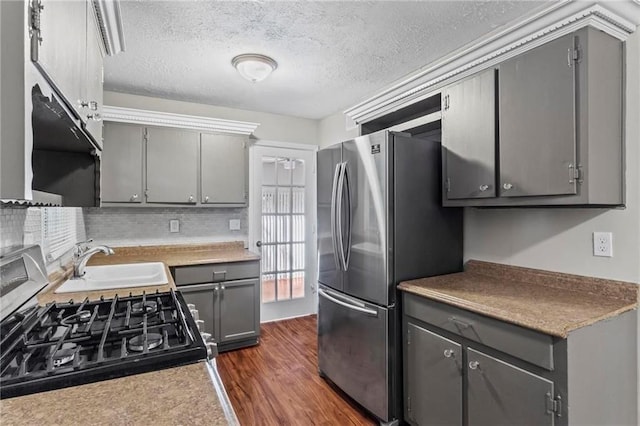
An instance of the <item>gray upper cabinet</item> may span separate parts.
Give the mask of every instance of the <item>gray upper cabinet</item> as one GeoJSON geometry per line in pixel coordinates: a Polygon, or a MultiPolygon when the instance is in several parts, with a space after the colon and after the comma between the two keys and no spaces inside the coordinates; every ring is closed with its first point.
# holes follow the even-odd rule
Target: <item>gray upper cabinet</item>
{"type": "Polygon", "coordinates": [[[47,77],[59,90],[69,105],[80,116],[82,112],[79,101],[82,97],[83,86],[86,79],[86,68],[87,14],[88,5],[86,1],[68,1],[40,0],[40,42],[36,37],[32,38],[32,58],[44,72],[47,77]]]}
{"type": "Polygon", "coordinates": [[[102,120],[103,98],[103,60],[104,56],[102,40],[98,30],[97,18],[93,7],[87,7],[87,14],[86,69],[86,85],[84,85],[80,106],[82,110],[82,120],[86,122],[86,128],[100,146],[102,145],[102,140],[103,124],[102,120]]]}
{"type": "Polygon", "coordinates": [[[500,195],[506,197],[576,194],[576,181],[570,176],[576,163],[576,126],[575,95],[577,55],[575,56],[577,40],[575,34],[569,34],[502,63],[499,68],[500,148],[500,195]]]}
{"type": "Polygon", "coordinates": [[[199,134],[197,132],[165,128],[148,127],[147,132],[146,163],[147,192],[146,201],[150,203],[167,203],[196,204],[198,181],[197,167],[199,134]]]}
{"type": "Polygon", "coordinates": [[[406,357],[405,381],[405,418],[413,424],[424,425],[443,425],[454,426],[463,424],[462,402],[463,392],[462,370],[463,362],[461,345],[408,321],[405,339],[406,357]]]}
{"type": "Polygon", "coordinates": [[[544,205],[617,206],[624,205],[624,182],[622,122],[623,44],[617,39],[593,28],[587,27],[546,43],[497,65],[498,84],[497,99],[491,102],[488,83],[482,84],[483,73],[443,90],[442,130],[443,158],[443,204],[449,206],[540,206],[544,205]],[[497,120],[498,126],[494,145],[490,140],[497,120]],[[498,190],[491,189],[491,172],[498,190]],[[486,192],[477,192],[481,184],[486,192]],[[460,103],[462,107],[460,114],[456,109],[460,103]],[[492,167],[495,157],[499,162],[492,167]]]}
{"type": "Polygon", "coordinates": [[[246,136],[217,134],[201,134],[200,160],[201,178],[201,193],[200,202],[204,204],[246,204],[246,136]]]}
{"type": "Polygon", "coordinates": [[[444,194],[447,199],[462,199],[496,197],[495,182],[496,177],[495,160],[495,145],[496,141],[495,122],[495,71],[491,69],[446,88],[442,94],[442,132],[443,160],[445,173],[444,180],[445,189],[444,194]]]}
{"type": "Polygon", "coordinates": [[[102,202],[125,203],[140,203],[143,199],[143,146],[145,130],[142,126],[109,122],[105,124],[104,131],[105,140],[102,157],[102,202]]]}

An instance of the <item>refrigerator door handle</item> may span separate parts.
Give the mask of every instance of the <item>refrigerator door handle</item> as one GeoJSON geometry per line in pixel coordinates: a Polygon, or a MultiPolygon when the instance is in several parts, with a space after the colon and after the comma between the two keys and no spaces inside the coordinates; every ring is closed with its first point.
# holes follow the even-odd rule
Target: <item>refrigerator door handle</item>
{"type": "MultiPolygon", "coordinates": [[[[345,161],[343,176],[344,175],[343,185],[345,185],[347,198],[347,210],[346,214],[347,224],[347,237],[346,256],[344,256],[344,261],[343,265],[345,271],[348,269],[349,265],[351,250],[351,240],[352,236],[351,229],[352,222],[351,221],[351,196],[349,184],[349,178],[347,164],[345,161]]],[[[344,254],[344,247],[343,252],[344,254]]]]}
{"type": "Polygon", "coordinates": [[[333,249],[334,261],[335,261],[336,269],[342,269],[339,263],[338,254],[338,247],[336,233],[336,221],[337,215],[336,211],[337,195],[337,191],[339,176],[341,175],[342,163],[338,163],[335,168],[332,188],[331,205],[331,233],[333,249]]]}
{"type": "Polygon", "coordinates": [[[318,292],[320,296],[325,298],[332,302],[340,305],[349,309],[353,310],[373,316],[378,317],[378,312],[374,310],[352,304],[341,300],[331,295],[325,290],[319,288],[318,292]]]}
{"type": "Polygon", "coordinates": [[[344,243],[342,231],[343,230],[342,223],[342,208],[343,204],[344,184],[344,180],[346,168],[346,162],[340,163],[341,167],[340,174],[338,179],[337,192],[337,206],[336,210],[337,226],[336,233],[337,231],[337,239],[339,255],[339,259],[341,264],[341,269],[346,272],[346,262],[344,248],[344,243]]]}

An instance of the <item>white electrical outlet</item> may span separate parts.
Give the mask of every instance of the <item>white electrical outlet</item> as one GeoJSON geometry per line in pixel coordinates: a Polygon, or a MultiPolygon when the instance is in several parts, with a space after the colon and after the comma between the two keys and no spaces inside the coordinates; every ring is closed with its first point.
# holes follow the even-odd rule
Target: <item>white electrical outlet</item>
{"type": "Polygon", "coordinates": [[[240,230],[240,219],[230,219],[229,222],[229,229],[232,230],[240,230]]]}
{"type": "Polygon", "coordinates": [[[170,223],[170,232],[173,233],[177,233],[179,232],[180,224],[179,220],[175,219],[174,220],[170,220],[169,225],[170,223]]]}
{"type": "Polygon", "coordinates": [[[593,256],[609,257],[613,257],[612,236],[612,232],[593,232],[593,256]]]}

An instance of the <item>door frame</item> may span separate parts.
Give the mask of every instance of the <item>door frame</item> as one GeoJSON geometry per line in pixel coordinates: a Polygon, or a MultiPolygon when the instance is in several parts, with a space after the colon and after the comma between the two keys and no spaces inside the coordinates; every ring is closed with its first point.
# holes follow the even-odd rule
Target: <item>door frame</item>
{"type": "MultiPolygon", "coordinates": [[[[257,174],[254,166],[258,160],[255,148],[267,148],[293,150],[312,155],[311,170],[312,179],[306,186],[311,197],[311,208],[307,217],[311,224],[311,234],[308,239],[310,244],[311,260],[307,265],[306,271],[311,284],[311,295],[313,308],[311,314],[317,313],[318,299],[317,290],[317,190],[316,174],[317,170],[317,157],[315,153],[319,150],[318,146],[314,145],[268,140],[255,140],[249,147],[249,173],[248,244],[249,250],[258,251],[255,243],[261,239],[261,225],[255,219],[260,209],[261,203],[255,186],[260,184],[257,180],[257,174]]],[[[261,275],[260,277],[260,303],[261,307],[260,322],[266,322],[277,321],[298,316],[304,316],[310,313],[304,313],[291,316],[274,318],[270,316],[265,317],[262,307],[261,292],[262,288],[261,275]]]]}

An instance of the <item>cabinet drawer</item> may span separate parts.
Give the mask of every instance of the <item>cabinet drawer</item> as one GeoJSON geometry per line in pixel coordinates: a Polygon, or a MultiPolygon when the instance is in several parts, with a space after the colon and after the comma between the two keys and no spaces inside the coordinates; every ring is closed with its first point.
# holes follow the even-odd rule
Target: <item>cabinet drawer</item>
{"type": "Polygon", "coordinates": [[[404,293],[404,310],[405,314],[455,334],[485,345],[511,355],[551,371],[554,369],[553,356],[553,340],[551,336],[518,326],[490,318],[461,309],[406,293],[404,293]]]}
{"type": "Polygon", "coordinates": [[[260,277],[260,266],[258,261],[253,262],[239,262],[201,265],[191,266],[175,267],[174,272],[174,280],[177,286],[184,285],[201,283],[218,282],[260,277]]]}

